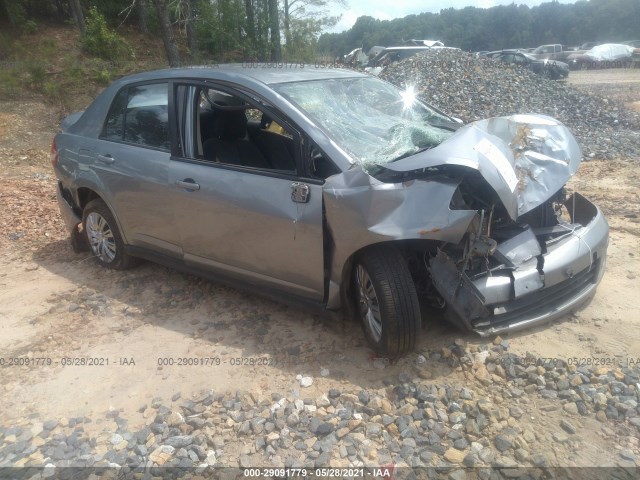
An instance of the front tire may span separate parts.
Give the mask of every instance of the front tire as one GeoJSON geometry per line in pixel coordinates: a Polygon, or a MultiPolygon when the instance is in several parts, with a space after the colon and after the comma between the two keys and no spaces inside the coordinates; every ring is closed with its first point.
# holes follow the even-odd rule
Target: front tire
{"type": "Polygon", "coordinates": [[[88,203],[83,212],[83,230],[86,236],[87,242],[98,263],[105,267],[118,270],[124,270],[134,266],[137,260],[126,253],[124,249],[124,244],[115,219],[106,204],[100,199],[95,199],[88,203]]]}
{"type": "Polygon", "coordinates": [[[377,246],[368,249],[361,254],[355,265],[353,279],[356,298],[356,312],[362,324],[368,343],[377,354],[393,358],[403,355],[413,350],[421,323],[421,317],[417,292],[406,261],[399,251],[392,247],[377,246]]]}

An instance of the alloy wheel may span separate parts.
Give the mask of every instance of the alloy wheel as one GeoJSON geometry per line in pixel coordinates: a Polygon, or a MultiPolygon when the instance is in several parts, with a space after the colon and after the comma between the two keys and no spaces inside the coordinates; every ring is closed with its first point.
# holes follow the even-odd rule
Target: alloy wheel
{"type": "Polygon", "coordinates": [[[110,263],[114,261],[117,251],[113,231],[104,217],[96,212],[92,212],[87,216],[86,225],[87,235],[93,254],[99,258],[103,263],[110,263]]]}
{"type": "Polygon", "coordinates": [[[382,333],[382,321],[379,303],[372,281],[367,271],[362,265],[358,265],[356,269],[356,279],[358,291],[358,297],[360,312],[362,318],[369,330],[375,342],[381,341],[382,333]]]}

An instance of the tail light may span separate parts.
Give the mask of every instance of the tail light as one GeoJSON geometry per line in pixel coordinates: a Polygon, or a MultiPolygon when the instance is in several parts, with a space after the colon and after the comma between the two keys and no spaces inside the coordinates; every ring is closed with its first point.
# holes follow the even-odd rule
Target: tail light
{"type": "Polygon", "coordinates": [[[53,167],[55,168],[58,164],[59,158],[55,137],[52,141],[50,155],[50,161],[53,167]]]}

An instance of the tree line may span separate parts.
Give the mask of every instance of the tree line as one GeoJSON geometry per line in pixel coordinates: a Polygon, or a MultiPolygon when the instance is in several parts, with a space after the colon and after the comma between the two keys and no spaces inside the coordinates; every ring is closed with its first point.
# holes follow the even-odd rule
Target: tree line
{"type": "Polygon", "coordinates": [[[614,42],[640,39],[640,0],[582,0],[572,4],[562,4],[555,1],[532,7],[513,4],[485,9],[473,7],[458,9],[448,8],[436,13],[424,13],[391,20],[378,20],[368,16],[359,17],[353,26],[345,32],[320,35],[317,49],[336,55],[342,55],[357,47],[362,47],[366,51],[374,45],[384,46],[397,45],[408,39],[429,39],[442,41],[448,46],[458,47],[467,51],[495,50],[507,48],[525,48],[554,43],[576,46],[589,41],[614,42]]]}
{"type": "Polygon", "coordinates": [[[87,16],[99,15],[97,26],[103,21],[113,29],[123,24],[136,26],[141,32],[161,35],[169,63],[175,65],[213,61],[313,61],[320,55],[341,56],[359,46],[366,50],[375,45],[387,46],[400,44],[408,39],[433,39],[469,51],[533,47],[548,43],[576,45],[589,41],[619,41],[640,39],[640,0],[581,0],[573,4],[563,4],[553,1],[534,7],[513,4],[485,9],[473,7],[444,9],[437,13],[424,13],[383,21],[367,16],[359,17],[351,29],[340,33],[321,33],[335,25],[340,18],[330,12],[346,7],[346,0],[24,0],[0,0],[0,19],[15,26],[33,30],[36,21],[73,21],[86,37],[87,16]]]}
{"type": "Polygon", "coordinates": [[[84,36],[88,35],[86,18],[97,15],[112,28],[125,24],[136,26],[141,32],[161,35],[169,64],[175,66],[204,60],[221,61],[275,61],[312,59],[317,53],[317,40],[323,29],[335,25],[340,18],[329,13],[330,7],[345,5],[343,0],[100,0],[0,0],[0,17],[15,27],[22,27],[33,30],[37,21],[73,21],[84,36]]]}

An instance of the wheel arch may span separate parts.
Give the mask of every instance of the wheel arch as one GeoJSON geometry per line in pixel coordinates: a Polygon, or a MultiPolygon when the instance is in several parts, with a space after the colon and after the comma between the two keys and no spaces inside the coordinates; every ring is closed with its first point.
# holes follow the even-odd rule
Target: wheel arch
{"type": "Polygon", "coordinates": [[[122,224],[115,209],[112,206],[110,201],[103,195],[98,192],[95,188],[88,186],[81,186],[76,189],[76,198],[77,206],[80,212],[80,217],[81,217],[87,205],[94,200],[99,200],[103,201],[113,216],[125,244],[129,243],[127,239],[127,233],[122,224]]]}
{"type": "Polygon", "coordinates": [[[420,251],[435,251],[444,242],[435,240],[420,240],[407,239],[403,240],[392,240],[377,242],[366,245],[355,251],[347,258],[342,267],[341,276],[340,294],[341,306],[348,318],[354,319],[356,314],[352,278],[355,266],[358,259],[366,251],[378,247],[385,247],[397,249],[407,261],[410,254],[420,251]]]}
{"type": "Polygon", "coordinates": [[[77,196],[77,205],[81,212],[83,212],[87,204],[91,201],[97,199],[104,200],[96,191],[88,187],[79,187],[76,192],[77,196]]]}

